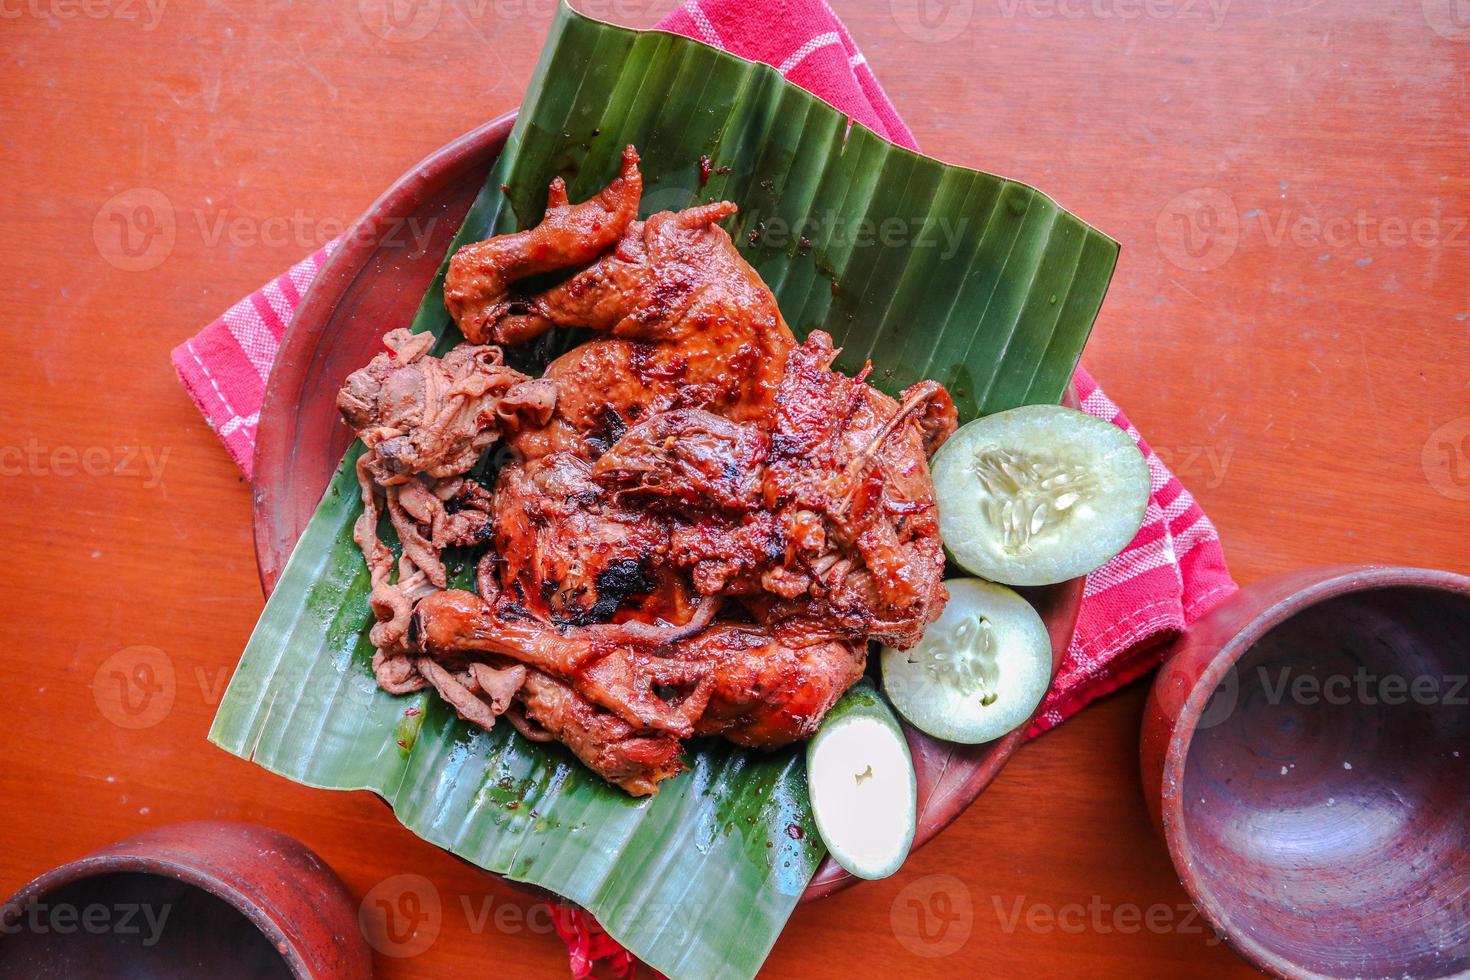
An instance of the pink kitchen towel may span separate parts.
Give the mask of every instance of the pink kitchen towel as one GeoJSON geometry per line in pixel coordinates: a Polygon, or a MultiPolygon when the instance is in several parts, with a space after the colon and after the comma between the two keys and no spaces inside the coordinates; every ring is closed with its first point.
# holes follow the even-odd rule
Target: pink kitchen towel
{"type": "MultiPolygon", "coordinates": [[[[1056,726],[1096,698],[1132,681],[1156,667],[1169,638],[1235,591],[1216,530],[1193,498],[1092,378],[1080,367],[1074,380],[1084,410],[1126,430],[1146,454],[1154,483],[1143,528],[1125,551],[1087,578],[1084,601],[1075,635],[1052,690],[1030,732],[1033,736],[1056,726]]],[[[786,77],[848,113],[855,120],[896,143],[916,149],[916,143],[842,23],[823,0],[687,0],[661,23],[662,28],[776,67],[786,77]]],[[[220,318],[173,351],[173,362],[182,382],[237,464],[249,475],[260,408],[271,365],[290,318],[333,248],[330,244],[232,307],[220,318]]],[[[579,911],[567,914],[559,929],[572,950],[574,975],[586,976],[594,961],[606,961],[621,975],[637,965],[626,956],[609,960],[618,947],[579,911]]]]}

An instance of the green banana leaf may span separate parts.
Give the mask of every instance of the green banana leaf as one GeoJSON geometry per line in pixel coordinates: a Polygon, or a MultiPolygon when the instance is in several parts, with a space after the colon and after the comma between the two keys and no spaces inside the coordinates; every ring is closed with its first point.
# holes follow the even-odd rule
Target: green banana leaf
{"type": "MultiPolygon", "coordinates": [[[[637,144],[645,177],[644,214],[722,197],[742,207],[725,225],[772,289],[797,335],[824,328],[845,348],[838,365],[851,373],[872,359],[874,384],[893,392],[929,376],[949,386],[964,419],[1025,403],[1059,400],[1096,316],[1116,259],[1117,245],[1028,186],[929,159],[888,143],[765,67],[668,33],[631,31],[587,18],[561,6],[513,132],[455,241],[456,246],[538,221],[551,177],[566,176],[573,201],[591,195],[615,174],[622,146],[637,144]]],[[[323,788],[372,790],[387,799],[406,828],[482,867],[556,892],[588,908],[632,953],[671,977],[753,977],[824,854],[808,806],[802,748],[759,754],[714,741],[687,751],[688,770],[651,799],[633,800],[585,771],[561,746],[531,744],[504,725],[489,733],[472,729],[429,693],[397,698],[377,690],[370,671],[368,575],[350,534],[360,508],[352,465],[361,447],[352,448],[299,542],[243,654],[209,734],[216,745],[296,781],[323,788]]],[[[412,325],[439,335],[441,350],[459,340],[443,309],[441,267],[412,325]]],[[[566,341],[554,338],[514,354],[523,367],[538,368],[566,341]]]]}

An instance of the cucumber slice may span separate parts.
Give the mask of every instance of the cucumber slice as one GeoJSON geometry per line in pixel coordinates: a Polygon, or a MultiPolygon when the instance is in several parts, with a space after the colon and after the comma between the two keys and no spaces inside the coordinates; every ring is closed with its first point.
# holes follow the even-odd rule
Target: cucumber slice
{"type": "Polygon", "coordinates": [[[989,580],[1012,585],[1041,585],[1061,582],[1093,571],[1122,550],[1140,529],[1152,486],[1147,461],[1128,435],[1113,424],[1072,409],[1054,405],[1024,406],[972,421],[955,432],[934,455],[932,466],[941,536],[953,560],[968,571],[989,580]]]}
{"type": "Polygon", "coordinates": [[[906,652],[886,646],[880,655],[884,690],[899,713],[919,730],[945,740],[975,745],[996,739],[1028,721],[1050,686],[1052,663],[1051,642],[1044,623],[1029,602],[1010,589],[977,579],[947,580],[950,597],[940,617],[928,626],[921,641],[906,652]]]}
{"type": "Polygon", "coordinates": [[[878,879],[895,874],[911,849],[916,829],[917,785],[910,754],[898,720],[883,699],[865,680],[852,688],[828,713],[807,749],[807,776],[810,800],[818,831],[835,860],[845,869],[859,878],[878,879]]]}

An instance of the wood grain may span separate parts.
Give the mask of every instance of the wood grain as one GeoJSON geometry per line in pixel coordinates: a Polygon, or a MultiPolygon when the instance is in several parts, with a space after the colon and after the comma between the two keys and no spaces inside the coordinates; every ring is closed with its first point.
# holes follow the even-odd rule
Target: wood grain
{"type": "MultiPolygon", "coordinates": [[[[167,352],[231,302],[335,234],[420,156],[518,102],[552,12],[551,0],[440,0],[438,20],[419,41],[386,40],[371,29],[379,2],[237,4],[135,0],[3,0],[0,57],[0,321],[12,343],[0,367],[0,534],[11,549],[0,576],[10,650],[0,663],[0,691],[12,717],[0,756],[0,891],[105,842],[162,822],[215,815],[271,823],[318,849],[360,896],[395,874],[425,874],[441,896],[439,937],[416,957],[378,957],[383,976],[564,975],[562,947],[522,897],[412,837],[373,798],[299,788],[212,748],[203,741],[215,702],[262,604],[251,551],[248,490],[173,378],[167,352]],[[163,195],[175,240],[151,268],[129,272],[112,216],[142,188],[163,195]],[[143,663],[171,665],[174,700],[157,724],[135,730],[116,725],[115,670],[143,663]]],[[[1195,492],[1220,528],[1240,580],[1311,563],[1385,561],[1470,571],[1470,444],[1470,321],[1469,34],[1442,0],[1214,0],[1107,0],[874,0],[837,6],[927,151],[1035,183],[1124,243],[1121,263],[1085,361],[1195,492]]],[[[1135,755],[1143,690],[1135,686],[1026,748],[972,810],[895,876],[800,910],[767,964],[770,976],[986,974],[1012,976],[1241,976],[1249,968],[1199,930],[1144,810],[1135,755]],[[971,917],[940,929],[943,891],[971,917]],[[932,944],[914,932],[923,908],[932,944]]],[[[654,23],[670,2],[596,0],[587,10],[639,26],[654,23]]]]}

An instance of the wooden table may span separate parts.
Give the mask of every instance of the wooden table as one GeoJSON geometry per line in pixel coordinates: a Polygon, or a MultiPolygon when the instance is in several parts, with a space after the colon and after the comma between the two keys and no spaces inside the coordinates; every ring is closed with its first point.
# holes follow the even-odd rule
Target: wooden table
{"type": "MultiPolygon", "coordinates": [[[[204,735],[225,682],[262,604],[251,548],[248,489],[173,377],[167,352],[251,288],[338,233],[395,177],[441,143],[518,103],[552,12],[552,0],[443,0],[423,39],[387,41],[366,26],[378,0],[302,4],[121,0],[0,0],[0,319],[9,341],[0,369],[6,431],[0,442],[6,653],[0,660],[0,696],[10,721],[0,754],[0,892],[102,843],[164,822],[213,817],[269,822],[315,847],[360,895],[397,873],[428,875],[442,897],[442,931],[425,953],[376,963],[384,976],[565,976],[563,947],[522,896],[414,838],[373,798],[299,788],[207,745],[204,735]],[[105,659],[135,645],[161,649],[176,672],[173,706],[155,726],[130,731],[100,714],[91,685],[105,659]],[[107,201],[137,188],[157,193],[177,218],[173,245],[144,270],[120,259],[107,201]]],[[[1470,570],[1470,153],[1470,26],[1439,0],[872,0],[836,4],[928,152],[1036,183],[1123,242],[1122,259],[1086,362],[1189,485],[1220,527],[1240,581],[1307,564],[1378,561],[1470,570]]],[[[1135,685],[1026,748],[979,803],[895,876],[798,911],[767,964],[770,976],[1223,976],[1249,969],[1201,929],[1144,814],[1135,747],[1144,687],[1135,685]],[[973,923],[944,937],[959,949],[945,960],[916,956],[908,902],[942,875],[973,923]]],[[[673,0],[589,0],[588,11],[638,25],[653,24],[673,0]]]]}

